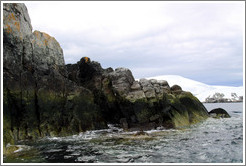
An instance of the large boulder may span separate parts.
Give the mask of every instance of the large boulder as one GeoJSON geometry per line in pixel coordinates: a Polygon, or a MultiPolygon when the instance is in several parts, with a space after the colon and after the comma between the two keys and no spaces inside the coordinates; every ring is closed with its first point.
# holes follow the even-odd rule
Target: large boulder
{"type": "Polygon", "coordinates": [[[109,73],[109,77],[112,81],[112,86],[115,92],[117,92],[120,96],[124,96],[125,98],[130,91],[134,81],[135,80],[130,70],[126,68],[116,68],[115,70],[109,73]]]}

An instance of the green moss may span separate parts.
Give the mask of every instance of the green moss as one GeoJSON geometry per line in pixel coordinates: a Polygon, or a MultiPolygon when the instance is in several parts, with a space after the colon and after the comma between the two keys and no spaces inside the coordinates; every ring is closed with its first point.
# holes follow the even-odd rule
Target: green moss
{"type": "Polygon", "coordinates": [[[173,117],[172,119],[175,126],[175,128],[186,127],[188,127],[190,125],[189,120],[188,114],[185,110],[182,114],[175,110],[172,110],[173,117]]]}
{"type": "Polygon", "coordinates": [[[19,147],[14,145],[8,145],[10,146],[6,146],[6,149],[4,154],[7,155],[14,153],[15,151],[19,149],[19,147]]]}
{"type": "Polygon", "coordinates": [[[116,97],[114,95],[112,91],[112,81],[111,83],[110,79],[106,78],[104,78],[102,82],[102,89],[101,89],[104,95],[105,97],[106,95],[107,102],[111,103],[116,101],[116,97]]]}
{"type": "Polygon", "coordinates": [[[181,103],[186,107],[189,114],[189,119],[191,124],[194,124],[202,121],[208,118],[208,113],[206,109],[200,101],[194,96],[189,92],[184,92],[178,96],[181,103]]]}
{"type": "Polygon", "coordinates": [[[15,146],[16,148],[13,147],[13,149],[11,153],[5,154],[4,155],[3,162],[6,163],[40,163],[45,162],[45,159],[41,156],[39,151],[37,149],[33,148],[27,150],[27,149],[24,150],[19,152],[13,153],[14,152],[13,150],[20,147],[16,146],[15,146]]]}
{"type": "Polygon", "coordinates": [[[169,93],[170,94],[166,94],[166,98],[167,100],[170,104],[174,104],[179,103],[179,102],[178,98],[174,95],[169,93]]]}
{"type": "Polygon", "coordinates": [[[6,145],[7,146],[9,144],[13,145],[15,143],[13,134],[10,129],[8,129],[4,128],[3,131],[3,154],[9,153],[7,151],[6,145]]]}
{"type": "Polygon", "coordinates": [[[191,124],[195,124],[203,121],[207,119],[208,117],[201,114],[196,111],[198,110],[191,110],[193,109],[189,110],[190,112],[190,122],[191,124]]]}
{"type": "Polygon", "coordinates": [[[73,109],[72,107],[72,112],[74,120],[73,124],[76,125],[78,125],[78,128],[75,125],[73,128],[77,129],[81,132],[86,130],[90,130],[100,128],[106,128],[106,123],[105,123],[98,106],[92,102],[91,101],[93,100],[89,99],[88,101],[88,96],[87,96],[79,95],[81,96],[77,96],[71,101],[74,105],[73,109]]]}
{"type": "Polygon", "coordinates": [[[3,152],[4,154],[7,153],[7,147],[6,149],[7,144],[11,144],[13,145],[15,141],[14,142],[14,137],[12,132],[11,129],[12,124],[10,123],[12,122],[11,119],[11,113],[8,96],[8,93],[6,89],[4,89],[3,92],[3,152]]]}
{"type": "Polygon", "coordinates": [[[136,99],[132,98],[127,98],[127,100],[134,104],[135,103],[139,103],[144,102],[142,103],[146,103],[149,101],[145,98],[136,98],[138,99],[134,98],[136,99]]]}
{"type": "Polygon", "coordinates": [[[154,106],[153,103],[155,103],[159,102],[158,98],[152,98],[148,100],[148,102],[151,108],[152,107],[154,106]]]}
{"type": "Polygon", "coordinates": [[[149,119],[151,115],[150,110],[149,111],[146,107],[145,109],[141,109],[140,111],[135,111],[135,114],[139,123],[142,123],[149,122],[149,119]]]}
{"type": "Polygon", "coordinates": [[[198,100],[199,99],[195,97],[192,93],[188,92],[182,92],[181,94],[177,96],[180,100],[187,98],[189,98],[191,102],[192,100],[193,104],[195,102],[201,102],[198,100]]]}
{"type": "Polygon", "coordinates": [[[72,101],[70,100],[74,100],[72,99],[78,95],[76,94],[71,94],[67,96],[67,100],[72,101]]]}
{"type": "Polygon", "coordinates": [[[181,92],[183,93],[171,94],[166,94],[165,98],[166,98],[167,103],[171,105],[171,110],[167,111],[170,113],[166,113],[164,120],[170,121],[168,122],[170,123],[165,122],[163,122],[172,125],[172,123],[175,128],[185,127],[189,126],[192,124],[198,123],[204,120],[208,117],[208,114],[206,110],[200,101],[189,92],[181,92]]]}
{"type": "Polygon", "coordinates": [[[115,96],[111,93],[107,94],[106,93],[107,101],[107,102],[112,103],[116,101],[116,100],[115,96]]]}

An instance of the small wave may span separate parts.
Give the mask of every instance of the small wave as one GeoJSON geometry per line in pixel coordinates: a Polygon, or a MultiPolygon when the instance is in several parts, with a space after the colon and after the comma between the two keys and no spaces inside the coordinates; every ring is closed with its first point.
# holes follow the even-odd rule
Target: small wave
{"type": "Polygon", "coordinates": [[[23,151],[26,151],[31,149],[31,146],[23,145],[14,145],[18,147],[18,149],[13,152],[16,153],[23,151]]]}
{"type": "Polygon", "coordinates": [[[69,155],[74,156],[80,156],[82,154],[78,152],[75,152],[69,155]]]}
{"type": "Polygon", "coordinates": [[[69,159],[75,157],[73,156],[66,155],[65,154],[64,159],[69,159]]]}
{"type": "Polygon", "coordinates": [[[83,156],[79,157],[74,161],[79,162],[87,162],[91,163],[96,161],[96,156],[83,156]]]}
{"type": "Polygon", "coordinates": [[[64,151],[63,149],[51,149],[45,152],[49,153],[52,153],[64,151]]]}
{"type": "Polygon", "coordinates": [[[46,137],[40,140],[56,141],[60,141],[58,142],[62,141],[62,137],[46,137]]]}

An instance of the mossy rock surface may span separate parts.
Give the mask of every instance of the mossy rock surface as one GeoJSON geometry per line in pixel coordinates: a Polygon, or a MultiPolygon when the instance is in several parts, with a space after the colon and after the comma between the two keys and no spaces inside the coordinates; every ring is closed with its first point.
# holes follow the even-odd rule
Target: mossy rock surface
{"type": "Polygon", "coordinates": [[[171,107],[166,107],[166,110],[164,114],[164,125],[174,127],[174,128],[187,127],[191,125],[202,121],[208,118],[208,113],[206,109],[200,101],[189,92],[186,92],[182,91],[184,92],[173,94],[168,94],[167,93],[166,98],[170,106],[171,107]]]}
{"type": "Polygon", "coordinates": [[[13,153],[19,149],[19,147],[14,145],[7,145],[5,148],[5,153],[4,154],[8,155],[13,153]]]}

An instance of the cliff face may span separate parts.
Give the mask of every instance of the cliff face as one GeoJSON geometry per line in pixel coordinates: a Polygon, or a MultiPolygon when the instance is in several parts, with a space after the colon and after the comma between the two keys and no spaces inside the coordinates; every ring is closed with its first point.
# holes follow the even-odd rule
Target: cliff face
{"type": "Polygon", "coordinates": [[[32,32],[32,28],[29,16],[26,8],[24,4],[4,4],[3,10],[3,99],[4,141],[4,147],[9,143],[14,144],[16,141],[26,139],[35,139],[46,136],[61,136],[75,134],[86,130],[106,128],[108,123],[120,123],[122,127],[129,130],[134,129],[148,129],[163,126],[167,128],[183,127],[200,121],[208,117],[207,111],[200,102],[191,93],[182,91],[181,87],[177,86],[169,87],[167,81],[161,81],[141,79],[140,81],[135,81],[134,77],[129,69],[121,68],[114,69],[110,68],[104,70],[99,63],[91,61],[87,56],[83,58],[76,64],[65,65],[62,49],[57,41],[52,37],[45,33],[37,31],[32,32]]]}
{"type": "Polygon", "coordinates": [[[32,32],[31,22],[24,4],[4,4],[3,9],[3,21],[4,25],[3,30],[3,94],[4,138],[4,146],[8,143],[14,144],[17,140],[24,139],[33,139],[45,136],[66,135],[73,134],[90,129],[107,128],[106,123],[100,114],[98,106],[94,102],[94,97],[91,91],[82,87],[79,87],[74,83],[67,79],[67,72],[64,63],[63,51],[58,42],[52,37],[45,33],[37,31],[32,32]]]}

